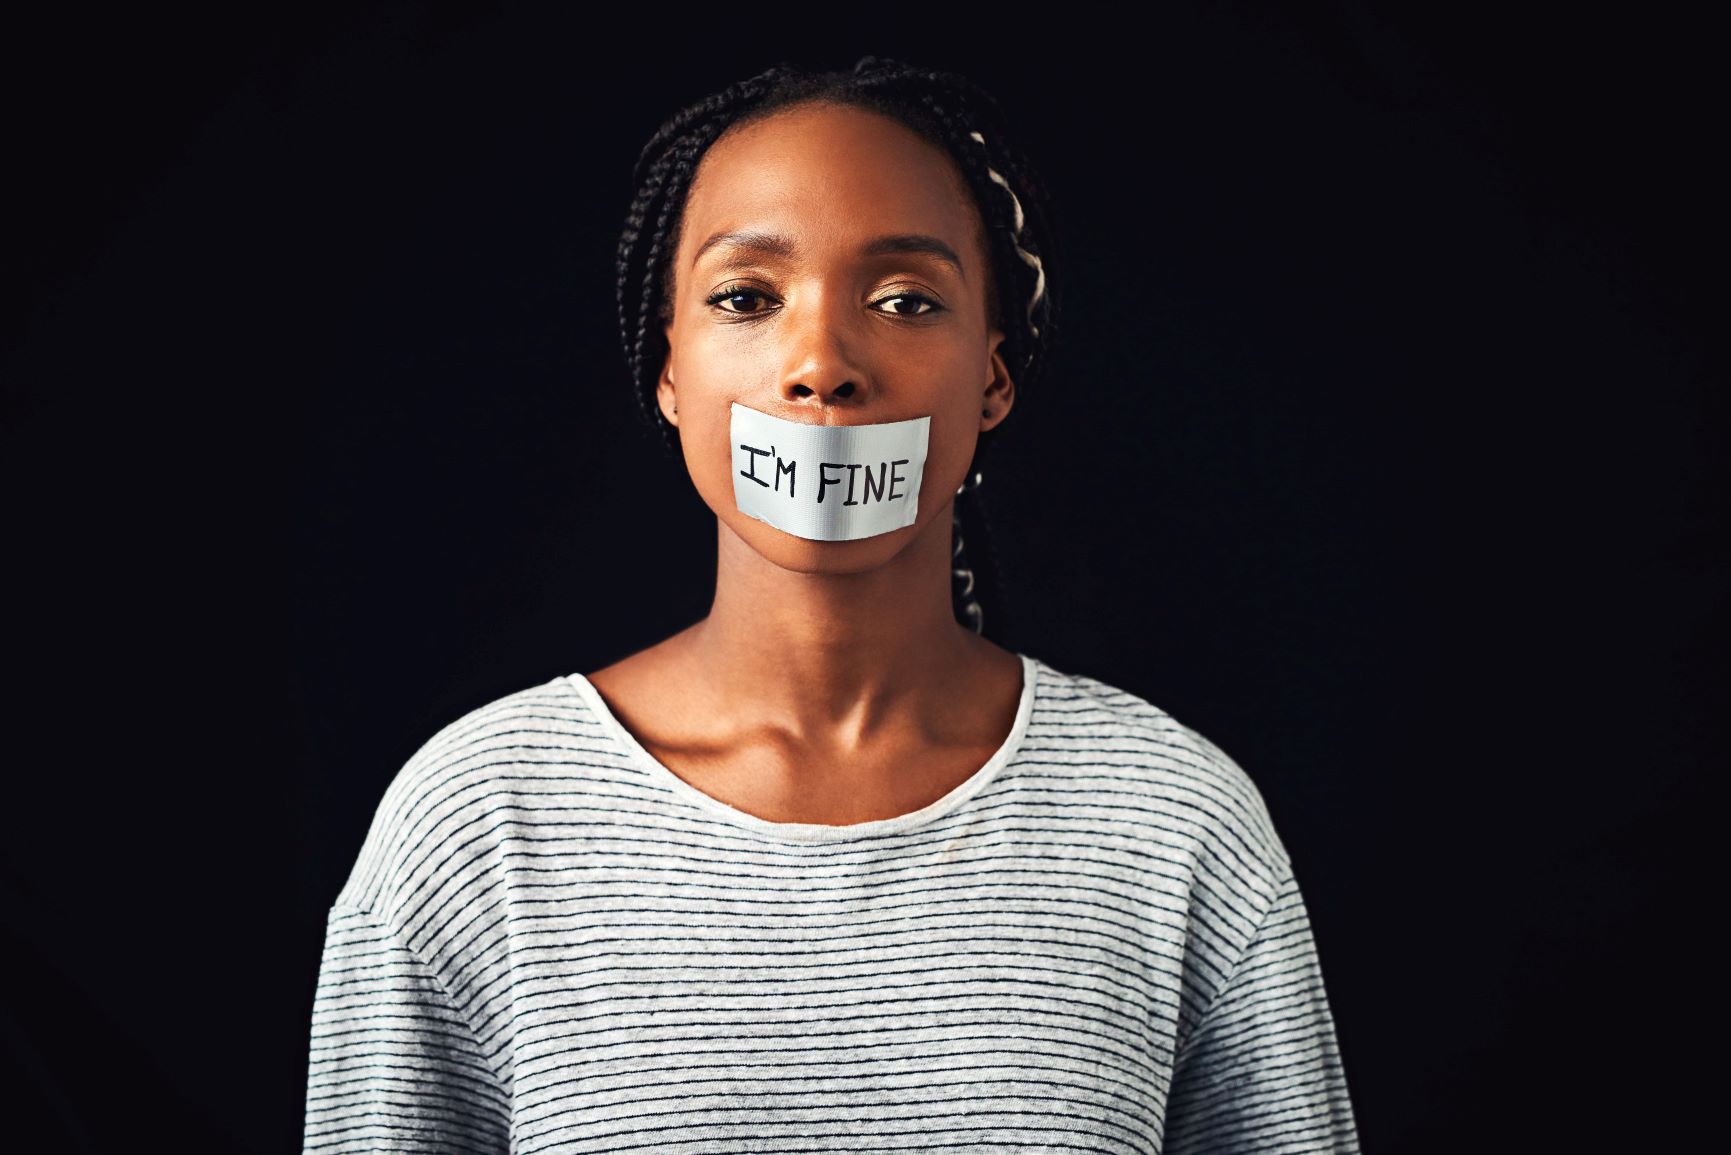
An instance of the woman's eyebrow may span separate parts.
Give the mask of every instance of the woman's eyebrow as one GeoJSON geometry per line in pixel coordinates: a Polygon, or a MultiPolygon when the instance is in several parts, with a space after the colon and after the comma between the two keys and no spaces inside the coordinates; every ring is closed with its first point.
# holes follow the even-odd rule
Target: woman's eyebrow
{"type": "MultiPolygon", "coordinates": [[[[966,276],[962,263],[954,248],[932,234],[887,234],[874,239],[862,247],[861,252],[865,257],[892,254],[925,254],[951,265],[965,282],[966,276]]],[[[783,236],[752,230],[735,230],[716,233],[703,242],[694,255],[692,266],[710,249],[720,246],[749,250],[768,255],[783,257],[794,256],[797,247],[791,239],[783,236]]]]}
{"type": "Polygon", "coordinates": [[[693,267],[712,248],[724,245],[731,248],[746,249],[770,255],[788,257],[794,254],[795,246],[791,239],[777,235],[751,230],[721,231],[711,236],[697,249],[692,262],[693,267]]]}
{"type": "Polygon", "coordinates": [[[863,255],[872,256],[891,254],[926,254],[951,265],[965,282],[965,272],[960,259],[953,248],[937,237],[925,234],[895,234],[877,238],[867,244],[862,251],[863,255]]]}

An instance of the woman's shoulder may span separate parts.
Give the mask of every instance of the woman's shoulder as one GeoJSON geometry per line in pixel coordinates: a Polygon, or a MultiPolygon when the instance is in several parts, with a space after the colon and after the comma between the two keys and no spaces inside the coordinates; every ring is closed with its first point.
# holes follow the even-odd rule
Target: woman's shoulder
{"type": "Polygon", "coordinates": [[[1188,835],[1198,843],[1233,847],[1241,858],[1254,859],[1260,874],[1273,875],[1285,868],[1288,857],[1260,787],[1251,773],[1209,737],[1144,696],[1098,677],[1061,669],[1039,661],[1045,692],[1040,694],[1031,751],[1059,759],[1065,766],[1110,776],[1113,792],[1129,795],[1158,820],[1162,829],[1188,835]]]}
{"type": "Polygon", "coordinates": [[[335,905],[365,910],[393,922],[410,906],[414,895],[446,884],[453,875],[485,872],[484,860],[466,861],[452,850],[467,844],[483,847],[487,833],[512,806],[515,794],[539,777],[581,763],[583,750],[594,747],[595,723],[568,677],[562,675],[524,686],[467,709],[432,730],[394,772],[383,791],[354,866],[335,905]]]}

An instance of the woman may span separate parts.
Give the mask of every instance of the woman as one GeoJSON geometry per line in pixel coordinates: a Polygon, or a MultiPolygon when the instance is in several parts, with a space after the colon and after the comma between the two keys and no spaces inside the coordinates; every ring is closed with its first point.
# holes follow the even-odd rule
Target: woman
{"type": "Polygon", "coordinates": [[[1082,1150],[1120,1152],[1356,1150],[1353,1117],[1314,945],[1291,863],[1254,785],[1223,752],[1143,699],[991,643],[953,511],[983,478],[980,448],[1042,366],[1057,314],[1054,254],[1037,184],[988,96],[962,79],[868,57],[847,73],[771,69],[682,111],[643,150],[618,266],[622,331],[639,396],[718,519],[715,601],[703,621],[599,671],[556,678],[481,707],[435,734],[394,779],[329,923],[312,1029],[305,1150],[562,1151],[1082,1150]]]}

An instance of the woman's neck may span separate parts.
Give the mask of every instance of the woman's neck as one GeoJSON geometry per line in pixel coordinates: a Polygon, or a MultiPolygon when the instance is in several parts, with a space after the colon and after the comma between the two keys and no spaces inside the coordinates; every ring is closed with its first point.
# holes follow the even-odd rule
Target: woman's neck
{"type": "Polygon", "coordinates": [[[730,701],[732,716],[753,715],[794,736],[864,742],[884,717],[906,712],[910,703],[937,700],[1003,655],[984,652],[995,648],[956,621],[951,598],[951,519],[940,516],[890,561],[865,572],[845,574],[799,573],[770,563],[719,520],[716,591],[710,614],[686,633],[689,655],[709,685],[711,701],[730,701]]]}

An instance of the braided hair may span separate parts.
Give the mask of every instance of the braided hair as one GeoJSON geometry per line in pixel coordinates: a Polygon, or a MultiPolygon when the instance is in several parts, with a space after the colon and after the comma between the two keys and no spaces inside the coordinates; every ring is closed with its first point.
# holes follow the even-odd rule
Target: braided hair
{"type": "MultiPolygon", "coordinates": [[[[672,319],[674,294],[670,273],[687,196],[703,154],[726,130],[801,103],[847,104],[894,118],[946,152],[959,168],[983,223],[990,271],[987,313],[1004,335],[1001,351],[1021,394],[1036,382],[1048,359],[1058,321],[1056,240],[1044,185],[1011,135],[996,99],[962,76],[865,55],[848,71],[814,71],[782,63],[683,107],[658,128],[641,151],[633,171],[635,189],[618,245],[617,287],[620,333],[639,408],[672,454],[681,456],[677,428],[666,420],[657,402],[657,380],[668,351],[664,327],[672,319]]],[[[957,490],[952,558],[952,604],[958,621],[983,634],[985,621],[1001,629],[1004,601],[978,490],[993,429],[981,431],[965,483],[957,490]]]]}

